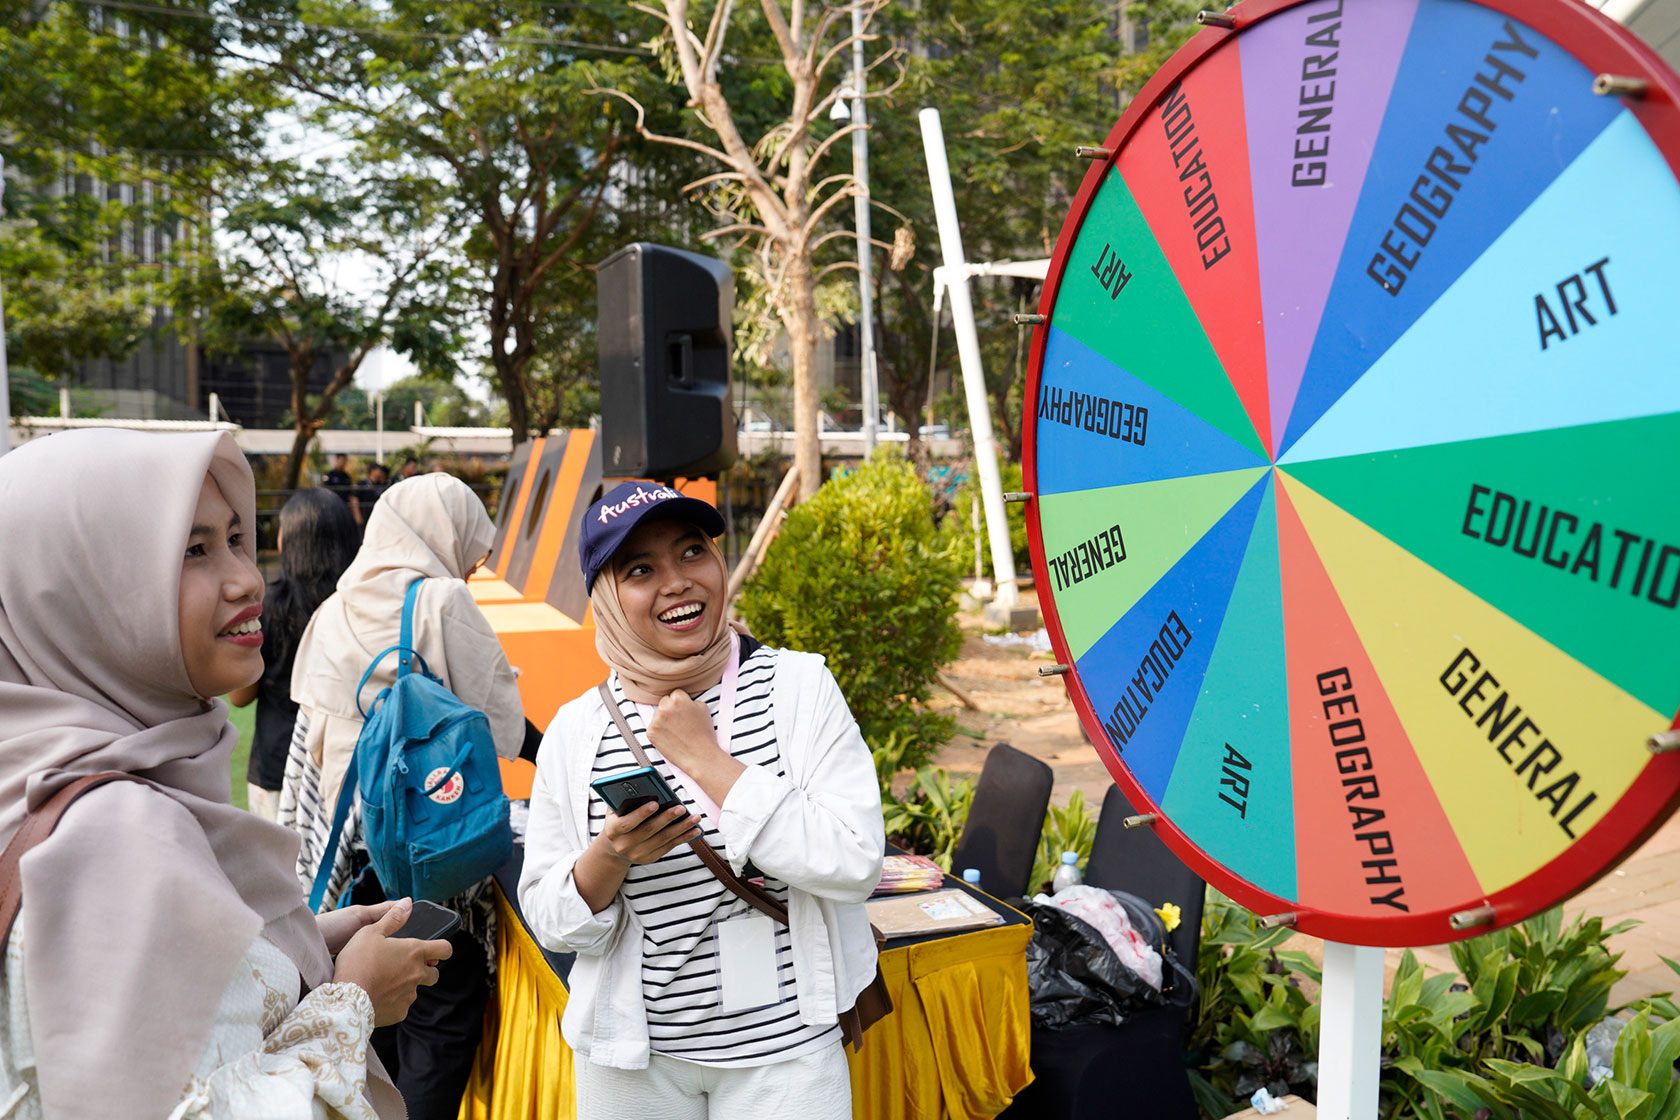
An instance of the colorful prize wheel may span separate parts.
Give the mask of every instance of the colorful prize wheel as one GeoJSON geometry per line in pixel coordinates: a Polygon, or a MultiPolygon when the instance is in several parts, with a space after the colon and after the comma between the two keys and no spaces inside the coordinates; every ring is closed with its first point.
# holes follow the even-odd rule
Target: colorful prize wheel
{"type": "Polygon", "coordinates": [[[1232,9],[1233,27],[1204,29],[1148,86],[1115,127],[1086,178],[1055,249],[1034,340],[1024,458],[1034,573],[1051,638],[1082,721],[1117,781],[1172,848],[1213,884],[1262,915],[1294,914],[1298,930],[1349,943],[1388,945],[1436,943],[1520,920],[1579,891],[1655,830],[1680,798],[1680,755],[1654,749],[1680,704],[1680,84],[1651,51],[1580,3],[1561,0],[1262,0],[1232,9]]]}

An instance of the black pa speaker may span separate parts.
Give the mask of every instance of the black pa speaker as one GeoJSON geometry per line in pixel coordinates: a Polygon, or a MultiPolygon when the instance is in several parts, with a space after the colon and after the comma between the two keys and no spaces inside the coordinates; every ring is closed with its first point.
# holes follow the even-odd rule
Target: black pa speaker
{"type": "Polygon", "coordinates": [[[717,259],[649,243],[632,243],[597,266],[602,471],[606,476],[662,478],[715,476],[736,458],[736,433],[730,380],[733,280],[730,270],[717,259]]]}

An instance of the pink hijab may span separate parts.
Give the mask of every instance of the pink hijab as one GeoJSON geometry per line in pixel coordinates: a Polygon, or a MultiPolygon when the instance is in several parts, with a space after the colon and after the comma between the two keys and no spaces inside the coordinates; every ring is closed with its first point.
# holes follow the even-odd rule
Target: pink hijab
{"type": "MultiPolygon", "coordinates": [[[[96,428],[46,436],[0,457],[0,668],[0,842],[8,841],[30,811],[80,774],[117,769],[144,778],[154,789],[118,782],[88,793],[22,864],[24,969],[43,1111],[54,1118],[163,1117],[174,1106],[202,1052],[223,994],[254,938],[263,934],[292,959],[310,988],[331,979],[332,964],[294,874],[297,837],[230,804],[230,756],[236,740],[224,703],[194,694],[179,643],[178,598],[182,559],[203,479],[210,475],[255,541],[252,474],[231,437],[214,433],[169,436],[96,428]]],[[[401,1115],[401,1104],[375,1064],[369,1090],[382,1114],[401,1115]]]]}

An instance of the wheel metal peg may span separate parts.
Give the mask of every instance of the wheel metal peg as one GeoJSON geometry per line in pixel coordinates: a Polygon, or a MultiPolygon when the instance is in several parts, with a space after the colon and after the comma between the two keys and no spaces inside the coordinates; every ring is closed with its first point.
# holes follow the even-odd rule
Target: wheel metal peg
{"type": "Polygon", "coordinates": [[[1040,666],[1037,671],[1040,677],[1048,677],[1064,675],[1069,672],[1071,667],[1066,664],[1057,664],[1049,666],[1040,666]]]}
{"type": "Polygon", "coordinates": [[[1478,907],[1457,912],[1449,916],[1449,925],[1455,930],[1466,930],[1493,923],[1496,917],[1495,908],[1489,904],[1478,907]]]}
{"type": "Polygon", "coordinates": [[[1647,746],[1651,753],[1658,754],[1680,751],[1680,727],[1653,734],[1647,741],[1647,746]]]}
{"type": "Polygon", "coordinates": [[[1236,20],[1228,14],[1209,10],[1202,10],[1197,13],[1196,19],[1198,23],[1204,26],[1226,29],[1234,29],[1236,25],[1236,20]]]}
{"type": "Polygon", "coordinates": [[[1617,95],[1633,98],[1642,98],[1647,94],[1650,84],[1647,79],[1628,76],[1601,73],[1594,78],[1592,88],[1594,94],[1601,96],[1617,95]]]}
{"type": "Polygon", "coordinates": [[[1098,146],[1078,145],[1075,149],[1076,158],[1098,161],[1111,159],[1114,150],[1106,147],[1098,146]]]}
{"type": "Polygon", "coordinates": [[[1261,928],[1270,930],[1281,927],[1295,928],[1299,916],[1294,912],[1283,912],[1277,914],[1261,916],[1258,923],[1261,928]]]}
{"type": "Polygon", "coordinates": [[[1013,318],[1014,324],[1022,326],[1033,326],[1040,325],[1046,322],[1046,316],[1038,313],[1014,313],[1013,318]]]}
{"type": "Polygon", "coordinates": [[[1129,829],[1153,825],[1159,818],[1159,814],[1151,812],[1125,817],[1122,821],[1122,828],[1129,829]]]}
{"type": "Polygon", "coordinates": [[[1034,496],[1032,492],[1024,491],[1006,491],[1003,495],[1003,500],[1007,503],[1023,503],[1031,500],[1034,496]]]}

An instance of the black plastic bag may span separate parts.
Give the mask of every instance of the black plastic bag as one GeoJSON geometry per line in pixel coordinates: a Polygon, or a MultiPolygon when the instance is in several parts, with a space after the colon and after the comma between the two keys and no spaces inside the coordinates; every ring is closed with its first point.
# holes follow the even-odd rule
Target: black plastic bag
{"type": "Polygon", "coordinates": [[[1065,910],[1054,905],[1028,904],[1026,908],[1036,927],[1026,949],[1032,1025],[1053,1029],[1084,1023],[1118,1025],[1144,1008],[1161,1006],[1166,1002],[1162,994],[1122,963],[1101,933],[1089,924],[1065,910]]]}

